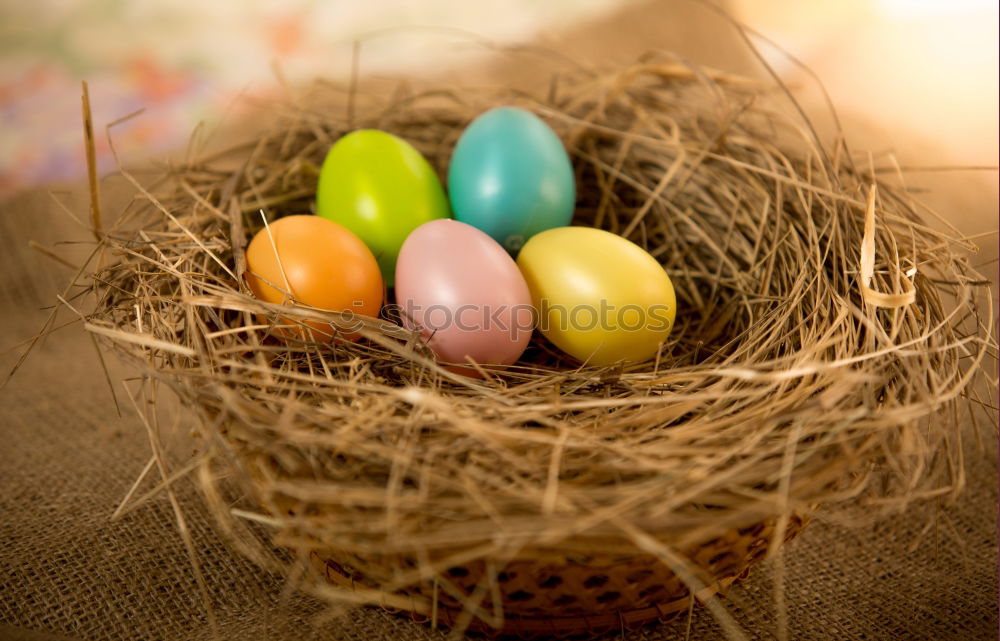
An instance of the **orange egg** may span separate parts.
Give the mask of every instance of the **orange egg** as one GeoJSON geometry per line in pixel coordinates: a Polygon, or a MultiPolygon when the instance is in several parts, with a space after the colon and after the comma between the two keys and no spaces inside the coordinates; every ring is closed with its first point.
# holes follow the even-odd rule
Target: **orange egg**
{"type": "MultiPolygon", "coordinates": [[[[246,251],[248,285],[259,299],[277,304],[302,304],[321,309],[377,317],[384,297],[384,285],[377,261],[365,244],[353,233],[338,223],[313,215],[294,215],[278,219],[255,235],[246,251]]],[[[309,320],[308,325],[317,331],[296,330],[294,336],[329,342],[338,330],[329,323],[309,320]]],[[[343,337],[356,341],[358,334],[341,333],[343,337]]],[[[292,320],[282,319],[281,323],[294,324],[292,320]]]]}

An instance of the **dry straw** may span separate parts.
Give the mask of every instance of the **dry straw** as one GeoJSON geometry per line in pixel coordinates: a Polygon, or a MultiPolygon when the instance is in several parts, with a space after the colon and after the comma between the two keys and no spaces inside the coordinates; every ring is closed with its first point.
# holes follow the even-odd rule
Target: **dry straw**
{"type": "MultiPolygon", "coordinates": [[[[538,95],[509,89],[469,88],[367,95],[334,87],[321,84],[312,98],[273,106],[274,127],[254,141],[174,166],[154,189],[135,184],[142,194],[103,236],[92,284],[100,299],[86,326],[103,344],[142,368],[145,382],[133,400],[166,385],[200,416],[201,458],[176,471],[156,457],[164,487],[194,469],[223,531],[236,547],[334,603],[333,613],[360,603],[381,604],[461,629],[500,626],[519,635],[600,631],[688,610],[695,592],[734,638],[742,637],[714,594],[744,573],[750,563],[796,532],[815,509],[859,499],[884,508],[963,489],[960,401],[993,343],[988,291],[965,257],[973,245],[932,223],[907,191],[881,183],[870,159],[854,157],[841,139],[824,147],[802,115],[775,109],[777,89],[653,56],[625,69],[563,72],[538,95]],[[518,365],[471,379],[441,369],[415,335],[372,318],[358,343],[312,344],[275,338],[275,322],[339,319],[327,312],[255,301],[244,283],[243,248],[263,220],[311,210],[318,167],[332,142],[356,126],[385,129],[413,143],[442,175],[459,132],[477,113],[499,104],[518,104],[544,118],[564,140],[576,168],[579,202],[574,222],[620,233],[648,249],[670,273],[680,301],[676,329],[654,360],[602,368],[572,363],[537,336],[518,365]]],[[[150,418],[151,444],[160,452],[156,426],[150,418]]]]}

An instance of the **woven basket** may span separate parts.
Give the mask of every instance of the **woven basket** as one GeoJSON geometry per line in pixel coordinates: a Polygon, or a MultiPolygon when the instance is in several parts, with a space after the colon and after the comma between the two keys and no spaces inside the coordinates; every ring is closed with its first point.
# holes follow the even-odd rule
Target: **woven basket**
{"type": "Polygon", "coordinates": [[[258,139],[171,169],[172,188],[142,189],[140,199],[103,238],[104,260],[93,276],[100,300],[86,327],[144,373],[148,400],[165,384],[199,415],[203,440],[200,480],[223,533],[241,550],[336,604],[375,603],[436,624],[525,637],[587,635],[672,617],[728,588],[773,547],[799,533],[813,508],[873,493],[884,498],[942,495],[958,487],[952,411],[989,347],[981,332],[975,274],[952,240],[924,226],[909,196],[878,181],[872,168],[858,168],[841,140],[826,151],[800,121],[754,105],[767,91],[741,79],[652,58],[615,72],[562,76],[538,97],[503,89],[437,90],[365,101],[358,95],[346,112],[286,105],[275,108],[276,127],[258,139]],[[314,197],[316,170],[331,142],[354,127],[382,128],[412,141],[443,176],[455,140],[471,118],[490,106],[518,103],[547,119],[566,144],[576,165],[579,199],[575,224],[598,226],[628,236],[662,260],[677,289],[680,311],[671,339],[655,362],[582,369],[535,336],[520,366],[472,380],[441,369],[413,333],[370,319],[357,343],[309,344],[277,338],[272,323],[339,320],[326,311],[270,305],[253,299],[244,282],[243,247],[261,225],[259,209],[271,216],[308,212],[314,197]],[[276,546],[292,551],[298,561],[289,567],[269,553],[276,546]]]}
{"type": "MultiPolygon", "coordinates": [[[[733,582],[747,577],[751,566],[765,556],[774,536],[774,520],[738,529],[682,553],[697,567],[716,580],[694,596],[684,582],[655,556],[641,554],[568,556],[555,554],[547,558],[510,561],[495,576],[496,592],[503,607],[469,620],[468,629],[491,637],[542,638],[588,637],[622,629],[631,630],[654,621],[668,622],[716,594],[723,594],[733,582]]],[[[399,593],[411,603],[398,612],[408,612],[415,621],[451,627],[459,622],[466,607],[431,581],[413,586],[399,593]]],[[[315,568],[332,584],[354,591],[360,586],[377,590],[381,582],[355,570],[353,566],[371,567],[373,558],[339,557],[333,552],[309,554],[315,568]]],[[[445,574],[456,588],[470,597],[483,580],[490,581],[485,562],[451,567],[445,574]]],[[[796,516],[790,520],[784,536],[784,543],[795,538],[808,521],[796,516]]],[[[391,564],[382,559],[383,567],[413,567],[413,559],[395,559],[391,564]]]]}

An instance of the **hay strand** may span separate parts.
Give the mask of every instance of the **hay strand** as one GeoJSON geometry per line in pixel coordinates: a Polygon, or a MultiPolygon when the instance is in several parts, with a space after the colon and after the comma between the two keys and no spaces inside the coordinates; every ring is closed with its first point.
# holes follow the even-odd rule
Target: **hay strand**
{"type": "Polygon", "coordinates": [[[81,82],[82,90],[81,102],[84,127],[84,136],[88,182],[90,193],[92,230],[96,241],[101,241],[102,217],[100,197],[100,188],[97,176],[95,142],[93,128],[93,122],[87,81],[81,82]]]}

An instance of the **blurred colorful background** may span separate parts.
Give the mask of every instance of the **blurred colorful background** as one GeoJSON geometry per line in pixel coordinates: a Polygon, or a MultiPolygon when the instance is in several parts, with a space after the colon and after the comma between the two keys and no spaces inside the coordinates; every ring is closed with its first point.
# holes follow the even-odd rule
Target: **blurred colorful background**
{"type": "MultiPolygon", "coordinates": [[[[353,40],[375,30],[398,25],[443,25],[466,29],[503,43],[530,39],[540,29],[609,12],[624,3],[620,0],[479,0],[470,3],[447,0],[381,0],[377,2],[298,0],[228,0],[159,2],[119,0],[40,0],[29,2],[3,2],[0,11],[0,115],[3,124],[0,142],[0,194],[30,184],[75,178],[84,174],[79,81],[88,80],[97,133],[99,166],[104,172],[114,167],[102,129],[107,123],[143,108],[143,115],[115,128],[116,147],[126,158],[144,157],[183,146],[199,121],[210,122],[239,107],[240,98],[274,92],[278,86],[275,65],[290,83],[303,83],[316,76],[341,77],[349,73],[353,40]]],[[[425,40],[417,50],[385,38],[371,40],[365,47],[366,71],[405,70],[432,65],[442,53],[425,40]]]]}
{"type": "MultiPolygon", "coordinates": [[[[516,43],[556,37],[586,23],[598,33],[604,20],[620,11],[647,11],[669,16],[674,8],[688,16],[695,0],[476,0],[381,0],[377,2],[300,0],[129,1],[125,0],[36,0],[32,2],[3,2],[0,12],[0,196],[27,186],[79,179],[84,173],[80,109],[80,80],[88,80],[97,132],[99,167],[103,173],[114,168],[103,127],[142,108],[143,114],[115,127],[115,146],[128,161],[139,161],[182,148],[196,125],[237,117],[248,98],[271,95],[280,90],[279,73],[290,85],[302,84],[317,76],[344,78],[349,73],[353,40],[381,29],[409,25],[436,25],[464,30],[498,43],[516,43]]],[[[733,0],[718,3],[739,19],[766,34],[820,75],[839,108],[865,117],[875,131],[883,127],[893,142],[930,141],[936,154],[927,164],[995,165],[997,156],[997,3],[975,0],[733,0]]],[[[422,39],[376,38],[365,41],[364,71],[427,72],[470,62],[470,48],[457,49],[437,32],[422,39]]],[[[784,54],[764,44],[766,58],[789,79],[808,82],[784,54]]],[[[702,48],[710,53],[717,44],[706,39],[702,48]]]]}

